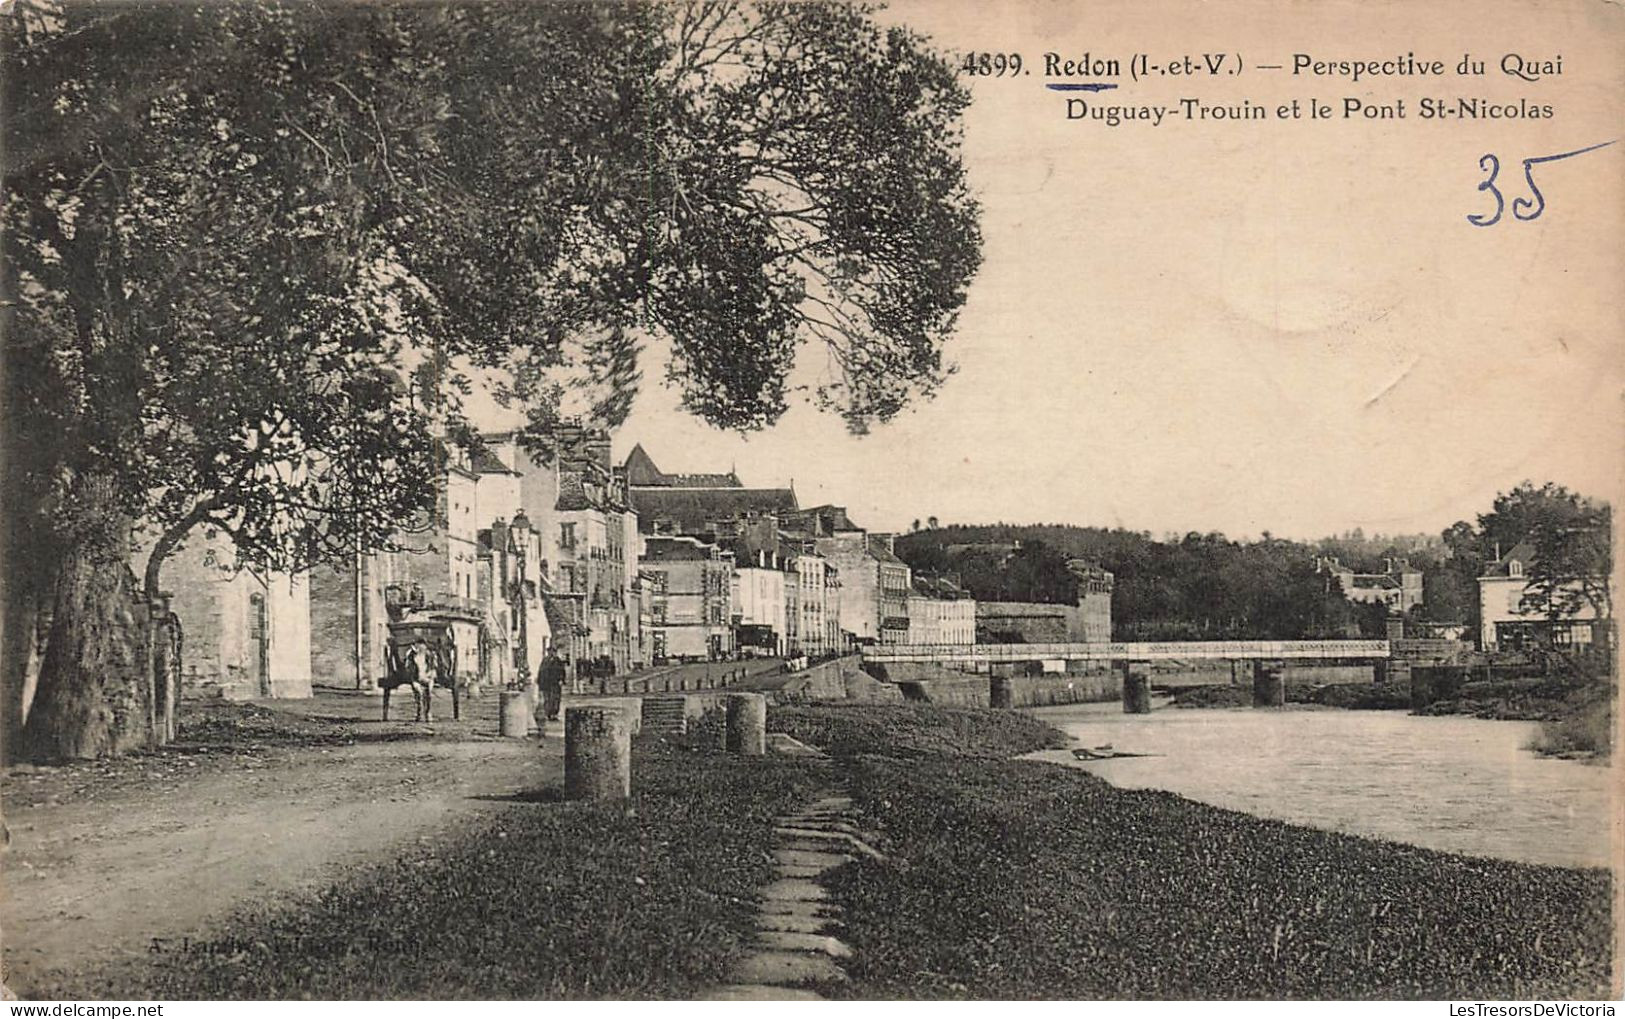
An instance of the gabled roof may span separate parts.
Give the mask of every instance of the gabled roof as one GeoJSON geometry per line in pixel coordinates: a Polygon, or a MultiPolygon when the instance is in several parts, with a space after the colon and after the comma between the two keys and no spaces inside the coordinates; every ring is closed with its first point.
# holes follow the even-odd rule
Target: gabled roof
{"type": "Polygon", "coordinates": [[[964,590],[946,578],[916,574],[911,576],[911,592],[920,596],[943,600],[959,600],[969,597],[964,590]]]}
{"type": "Polygon", "coordinates": [[[628,485],[637,488],[658,488],[739,489],[744,486],[735,472],[717,473],[696,473],[676,474],[664,472],[657,466],[644,448],[638,443],[629,454],[624,466],[628,485]]]}
{"type": "Polygon", "coordinates": [[[1510,577],[1510,563],[1515,560],[1522,564],[1525,572],[1535,559],[1535,550],[1532,542],[1526,539],[1517,544],[1500,558],[1486,567],[1484,573],[1485,577],[1510,577]]]}
{"type": "Polygon", "coordinates": [[[882,563],[903,564],[902,560],[889,548],[885,540],[878,535],[870,534],[867,538],[867,552],[882,563]]]}
{"type": "Polygon", "coordinates": [[[559,487],[554,509],[563,512],[595,509],[607,513],[622,512],[627,508],[621,504],[618,491],[601,472],[591,471],[565,470],[559,473],[559,487]]]}
{"type": "Polygon", "coordinates": [[[827,504],[799,511],[789,522],[795,528],[802,529],[816,536],[825,536],[840,532],[858,531],[862,529],[850,519],[844,507],[827,504]]]}
{"type": "Polygon", "coordinates": [[[706,489],[738,489],[744,487],[737,474],[731,471],[726,473],[702,473],[666,475],[670,487],[706,489]]]}
{"type": "Polygon", "coordinates": [[[471,457],[471,465],[478,474],[506,474],[518,476],[520,472],[507,466],[497,455],[488,448],[482,447],[471,457]]]}
{"type": "Polygon", "coordinates": [[[562,473],[559,479],[559,490],[554,509],[558,511],[570,511],[585,510],[594,508],[579,474],[573,473],[562,473]]]}
{"type": "Polygon", "coordinates": [[[625,468],[628,484],[632,486],[656,486],[669,484],[665,476],[656,465],[641,444],[636,444],[625,462],[625,468]]]}
{"type": "Polygon", "coordinates": [[[640,558],[640,562],[656,562],[710,560],[716,557],[717,547],[694,538],[675,536],[658,536],[646,539],[643,554],[640,558]]]}
{"type": "Polygon", "coordinates": [[[1401,587],[1400,579],[1387,574],[1363,574],[1347,573],[1343,575],[1351,578],[1350,582],[1353,587],[1367,589],[1397,589],[1401,587]]]}

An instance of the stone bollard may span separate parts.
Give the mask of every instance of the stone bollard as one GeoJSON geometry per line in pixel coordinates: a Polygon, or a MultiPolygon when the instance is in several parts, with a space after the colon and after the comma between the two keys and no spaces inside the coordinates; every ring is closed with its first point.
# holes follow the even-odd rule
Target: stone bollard
{"type": "Polygon", "coordinates": [[[1276,661],[1255,661],[1254,666],[1253,691],[1253,707],[1280,707],[1285,705],[1285,683],[1283,663],[1276,661]]]}
{"type": "Polygon", "coordinates": [[[620,706],[595,704],[566,708],[565,713],[565,765],[564,796],[570,800],[614,800],[629,798],[631,778],[631,723],[627,710],[620,706]]]}
{"type": "Polygon", "coordinates": [[[532,711],[530,699],[525,691],[504,689],[500,693],[499,732],[502,737],[520,738],[528,734],[534,723],[530,716],[532,711]]]}
{"type": "Polygon", "coordinates": [[[1122,679],[1122,699],[1124,712],[1131,714],[1151,713],[1150,664],[1145,662],[1124,663],[1122,679]]]}
{"type": "Polygon", "coordinates": [[[1012,678],[1007,676],[999,676],[995,675],[990,677],[989,685],[990,695],[990,706],[999,709],[1008,709],[1013,708],[1014,695],[1012,678]]]}
{"type": "Polygon", "coordinates": [[[766,698],[763,694],[742,693],[727,695],[725,723],[727,751],[747,756],[763,756],[766,751],[765,734],[766,712],[766,698]]]}

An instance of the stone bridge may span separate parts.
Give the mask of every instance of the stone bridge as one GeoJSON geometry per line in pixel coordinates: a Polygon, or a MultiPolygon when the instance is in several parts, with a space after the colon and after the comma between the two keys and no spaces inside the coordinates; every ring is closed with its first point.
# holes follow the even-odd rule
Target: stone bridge
{"type": "MultiPolygon", "coordinates": [[[[1376,679],[1409,682],[1413,667],[1456,667],[1465,655],[1465,645],[1456,642],[1397,638],[1390,640],[1123,642],[1021,644],[875,645],[862,650],[864,663],[927,663],[979,667],[993,673],[994,666],[1031,662],[1078,661],[1109,663],[1121,680],[1124,710],[1133,714],[1150,711],[1151,662],[1162,661],[1219,660],[1254,662],[1253,693],[1255,706],[1279,706],[1285,703],[1285,670],[1287,662],[1368,662],[1376,666],[1376,679]]],[[[990,700],[994,707],[1011,706],[1011,689],[1009,676],[990,675],[990,700]]]]}
{"type": "Polygon", "coordinates": [[[1387,660],[1393,653],[1388,640],[1145,642],[1112,642],[1029,644],[875,645],[862,650],[864,662],[929,662],[949,664],[985,664],[1042,661],[1140,661],[1214,659],[1235,660],[1387,660]]]}

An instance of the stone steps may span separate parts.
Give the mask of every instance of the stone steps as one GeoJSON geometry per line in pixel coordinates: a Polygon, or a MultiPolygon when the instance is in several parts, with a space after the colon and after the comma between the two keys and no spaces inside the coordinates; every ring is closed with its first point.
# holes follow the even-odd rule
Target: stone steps
{"type": "Polygon", "coordinates": [[[665,735],[680,735],[686,731],[686,710],[684,697],[678,696],[660,696],[656,695],[643,697],[641,710],[643,726],[645,730],[665,735]]]}
{"type": "Polygon", "coordinates": [[[774,830],[775,879],[762,889],[754,949],[734,970],[729,984],[712,989],[702,997],[712,1000],[818,1000],[822,997],[806,985],[840,983],[848,979],[841,962],[852,957],[852,949],[829,931],[840,928],[842,912],[816,878],[832,869],[863,856],[885,859],[850,821],[851,798],[831,791],[792,815],[779,818],[774,830]]]}

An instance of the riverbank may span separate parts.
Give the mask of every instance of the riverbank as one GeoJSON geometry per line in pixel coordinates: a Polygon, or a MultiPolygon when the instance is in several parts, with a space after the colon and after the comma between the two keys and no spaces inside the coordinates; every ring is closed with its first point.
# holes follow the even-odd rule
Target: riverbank
{"type": "MultiPolygon", "coordinates": [[[[1605,871],[1537,866],[1460,856],[1265,820],[1160,792],[1120,789],[1071,768],[998,757],[1012,742],[1002,728],[990,745],[980,743],[981,718],[996,726],[999,713],[917,710],[911,728],[956,733],[961,752],[920,752],[947,740],[915,737],[901,754],[872,722],[850,708],[830,707],[780,712],[773,726],[834,749],[866,829],[874,832],[889,859],[856,863],[834,874],[832,893],[846,911],[852,984],[819,990],[854,997],[1028,998],[1480,998],[1607,997],[1612,947],[1609,876],[1605,871]]],[[[1054,735],[1027,729],[1026,744],[1048,744],[1054,735]]]]}
{"type": "MultiPolygon", "coordinates": [[[[61,998],[686,998],[723,983],[753,938],[758,895],[771,877],[773,819],[803,805],[814,790],[843,785],[853,798],[854,821],[886,856],[846,864],[822,879],[845,913],[839,935],[853,950],[844,983],[817,986],[825,996],[864,998],[1594,997],[1606,994],[1611,946],[1606,872],[1522,865],[1441,853],[1270,821],[1161,793],[1120,789],[1074,769],[1010,757],[1065,744],[1063,733],[1027,713],[911,705],[774,708],[768,726],[829,750],[834,760],[743,758],[645,734],[634,741],[634,798],[627,806],[561,802],[557,762],[526,761],[536,746],[438,727],[433,736],[403,724],[400,738],[365,720],[257,708],[208,723],[221,752],[212,780],[169,777],[160,793],[211,825],[210,810],[270,811],[297,770],[379,778],[364,822],[330,784],[329,828],[373,836],[371,825],[419,808],[426,790],[400,769],[479,809],[446,813],[456,821],[345,859],[342,871],[317,885],[264,896],[242,887],[243,905],[190,935],[53,969],[32,967],[24,995],[61,998]],[[527,768],[523,776],[492,771],[502,793],[434,775],[484,773],[495,755],[527,768]],[[338,751],[365,753],[370,771],[345,770],[338,751]]],[[[154,932],[174,930],[177,911],[214,887],[173,869],[142,912],[126,918],[154,932]]],[[[86,830],[130,812],[117,783],[82,802],[86,830]]],[[[162,859],[179,835],[158,825],[142,857],[162,859]]],[[[301,799],[302,809],[273,812],[292,826],[317,806],[301,799]]],[[[96,912],[130,908],[117,898],[96,900],[96,912]]],[[[300,828],[289,846],[318,836],[300,828]]]]}
{"type": "Polygon", "coordinates": [[[6,954],[7,983],[23,997],[60,999],[685,998],[723,981],[754,933],[756,892],[771,877],[771,822],[827,781],[816,762],[744,759],[638,738],[631,806],[561,802],[562,740],[554,730],[546,744],[494,738],[494,724],[475,718],[432,726],[375,722],[375,703],[356,713],[324,706],[215,705],[185,728],[197,747],[8,776],[7,819],[40,828],[17,833],[6,861],[9,893],[6,954]]]}
{"type": "MultiPolygon", "coordinates": [[[[1573,759],[1608,758],[1612,749],[1612,712],[1614,700],[1609,686],[1603,683],[1580,683],[1545,677],[1469,680],[1446,690],[1416,713],[1433,716],[1459,715],[1492,720],[1541,722],[1543,735],[1530,748],[1544,754],[1573,759]]],[[[1410,686],[1402,683],[1364,683],[1358,684],[1288,685],[1285,700],[1290,704],[1357,710],[1413,710],[1410,686]]],[[[1173,708],[1239,708],[1252,706],[1251,687],[1226,684],[1180,688],[1172,691],[1173,708]]]]}

